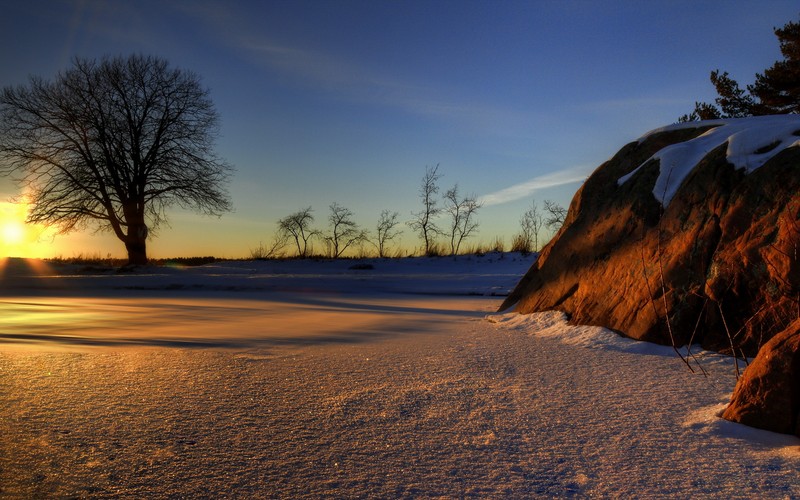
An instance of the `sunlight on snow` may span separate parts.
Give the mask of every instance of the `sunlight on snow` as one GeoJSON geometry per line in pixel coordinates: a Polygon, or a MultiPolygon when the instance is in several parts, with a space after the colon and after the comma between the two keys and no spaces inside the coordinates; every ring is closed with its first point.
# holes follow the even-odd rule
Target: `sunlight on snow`
{"type": "MultiPolygon", "coordinates": [[[[0,343],[19,343],[31,346],[120,346],[125,345],[191,347],[209,346],[238,348],[265,345],[278,346],[364,342],[404,334],[429,332],[440,321],[437,310],[431,309],[429,300],[413,299],[396,299],[383,305],[379,299],[335,298],[304,300],[298,296],[276,296],[274,300],[179,298],[104,298],[83,297],[9,298],[0,301],[0,308],[5,312],[0,318],[0,343]]],[[[459,308],[469,308],[474,302],[461,299],[459,304],[451,304],[454,300],[438,299],[437,305],[465,316],[475,315],[470,311],[457,312],[459,308]]]]}
{"type": "Polygon", "coordinates": [[[707,374],[691,373],[668,348],[630,341],[602,328],[569,326],[563,313],[488,314],[499,306],[498,290],[508,291],[533,259],[487,258],[376,260],[370,273],[350,271],[351,262],[231,262],[193,268],[147,268],[138,273],[81,273],[78,267],[57,265],[32,271],[35,261],[7,258],[0,279],[0,391],[7,395],[0,410],[0,448],[12,452],[0,456],[1,497],[177,496],[395,497],[400,496],[568,497],[799,498],[797,437],[772,434],[719,420],[718,415],[736,383],[729,362],[717,356],[701,360],[707,374]]]}
{"type": "Polygon", "coordinates": [[[796,115],[770,115],[743,118],[714,120],[699,122],[680,123],[654,130],[640,138],[640,142],[652,135],[661,132],[712,125],[718,125],[694,139],[664,147],[635,169],[618,180],[619,185],[624,184],[640,169],[652,160],[660,160],[660,172],[652,193],[663,205],[667,206],[684,180],[699,162],[709,153],[716,148],[727,143],[726,158],[735,168],[744,170],[749,173],[759,168],[776,155],[787,148],[797,146],[800,142],[797,133],[800,128],[800,118],[796,115]]]}

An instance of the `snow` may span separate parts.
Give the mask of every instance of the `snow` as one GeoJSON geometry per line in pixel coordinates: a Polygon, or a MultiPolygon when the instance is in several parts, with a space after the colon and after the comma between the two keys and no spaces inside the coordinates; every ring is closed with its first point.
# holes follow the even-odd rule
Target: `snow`
{"type": "Polygon", "coordinates": [[[672,199],[683,181],[707,154],[723,144],[727,143],[726,159],[735,167],[749,173],[761,167],[770,159],[787,148],[800,145],[800,115],[771,115],[744,118],[715,120],[675,124],[652,131],[642,137],[639,141],[659,132],[707,126],[716,126],[698,137],[688,141],[670,145],[660,150],[640,166],[618,180],[619,185],[625,184],[643,165],[652,160],[660,160],[660,173],[653,189],[654,196],[666,207],[672,199]]]}
{"type": "Polygon", "coordinates": [[[493,313],[534,259],[494,254],[482,258],[371,260],[372,269],[350,270],[355,261],[229,262],[195,268],[153,268],[132,275],[20,261],[7,262],[0,276],[0,498],[325,497],[497,497],[800,498],[800,439],[745,427],[718,419],[735,383],[732,361],[709,352],[695,352],[707,375],[690,372],[669,348],[634,342],[600,327],[570,326],[561,312],[526,315],[493,313]]]}
{"type": "Polygon", "coordinates": [[[548,311],[542,313],[527,315],[513,313],[497,314],[487,316],[487,320],[509,329],[535,332],[537,336],[555,338],[566,344],[591,349],[602,349],[644,354],[675,357],[675,351],[672,347],[636,341],[621,336],[605,328],[594,326],[581,325],[567,326],[568,317],[565,313],[558,311],[548,311]]]}

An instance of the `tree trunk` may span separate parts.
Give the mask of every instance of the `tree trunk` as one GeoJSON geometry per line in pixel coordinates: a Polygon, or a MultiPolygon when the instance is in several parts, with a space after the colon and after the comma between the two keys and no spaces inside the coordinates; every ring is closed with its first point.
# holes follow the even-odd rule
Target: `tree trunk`
{"type": "Polygon", "coordinates": [[[148,261],[146,251],[146,241],[148,233],[147,225],[143,224],[130,225],[127,237],[124,243],[128,254],[128,265],[146,265],[148,261]]]}
{"type": "Polygon", "coordinates": [[[144,239],[133,241],[130,240],[125,242],[126,249],[128,253],[128,265],[146,265],[148,261],[146,253],[146,240],[144,239]]]}

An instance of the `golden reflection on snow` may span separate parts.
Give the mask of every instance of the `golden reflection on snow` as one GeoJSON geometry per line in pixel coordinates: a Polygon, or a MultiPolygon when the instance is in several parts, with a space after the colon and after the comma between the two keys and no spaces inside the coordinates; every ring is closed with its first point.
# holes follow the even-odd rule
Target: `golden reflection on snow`
{"type": "Polygon", "coordinates": [[[42,276],[51,274],[52,270],[49,264],[43,260],[37,259],[28,259],[8,257],[0,255],[0,278],[9,275],[18,275],[23,274],[27,276],[42,276]]]}
{"type": "Polygon", "coordinates": [[[384,299],[295,294],[274,294],[265,299],[194,298],[158,298],[32,297],[0,299],[0,343],[54,347],[63,346],[79,347],[110,346],[238,347],[368,341],[408,333],[420,333],[431,330],[441,321],[449,321],[455,316],[480,318],[496,302],[483,299],[453,298],[429,299],[393,297],[384,299]]]}

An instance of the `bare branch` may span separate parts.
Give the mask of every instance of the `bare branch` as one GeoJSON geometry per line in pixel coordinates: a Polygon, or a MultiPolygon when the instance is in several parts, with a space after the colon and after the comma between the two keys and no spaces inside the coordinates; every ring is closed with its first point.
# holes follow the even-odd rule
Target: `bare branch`
{"type": "Polygon", "coordinates": [[[556,203],[550,200],[544,200],[544,208],[548,215],[545,221],[545,225],[552,230],[556,231],[564,224],[568,210],[556,203]]]}
{"type": "Polygon", "coordinates": [[[278,238],[294,239],[296,245],[298,256],[304,258],[308,256],[309,249],[309,243],[311,239],[320,235],[320,232],[310,227],[314,220],[312,213],[313,209],[309,206],[285,217],[278,221],[278,238]]]}
{"type": "Polygon", "coordinates": [[[535,200],[532,200],[530,206],[523,214],[520,218],[520,233],[514,236],[514,241],[512,245],[512,250],[528,253],[539,249],[539,235],[545,224],[544,218],[539,210],[535,200]]]}
{"type": "Polygon", "coordinates": [[[382,258],[386,256],[387,244],[390,242],[403,232],[395,229],[400,223],[398,220],[399,214],[398,212],[389,212],[389,210],[383,210],[380,215],[376,228],[377,234],[377,240],[376,245],[378,249],[378,255],[382,258]]]}
{"type": "Polygon", "coordinates": [[[170,68],[166,61],[159,58],[134,55],[129,57],[105,58],[99,61],[75,58],[72,67],[49,82],[33,76],[26,86],[3,88],[0,98],[0,174],[14,175],[30,194],[31,208],[28,221],[54,226],[62,233],[92,225],[102,229],[111,229],[127,247],[131,263],[146,263],[145,242],[149,231],[167,222],[166,210],[174,205],[208,215],[219,215],[231,209],[230,199],[224,189],[233,169],[214,154],[213,144],[218,130],[218,116],[206,90],[200,86],[199,77],[188,71],[170,68]]]}
{"type": "Polygon", "coordinates": [[[464,239],[471,237],[477,230],[479,225],[475,218],[476,212],[481,208],[482,204],[477,201],[477,196],[473,194],[462,198],[459,196],[458,189],[458,184],[446,192],[444,196],[445,204],[445,210],[450,216],[450,243],[451,255],[457,254],[464,239]]]}
{"type": "Polygon", "coordinates": [[[424,252],[426,255],[430,253],[435,241],[437,235],[443,234],[440,228],[435,224],[434,219],[440,214],[441,210],[437,205],[436,195],[439,191],[438,181],[443,175],[438,173],[439,163],[434,167],[426,167],[426,172],[423,178],[420,186],[419,195],[423,205],[423,209],[418,212],[412,212],[412,220],[407,223],[421,238],[424,244],[424,252]]]}
{"type": "Polygon", "coordinates": [[[330,213],[328,218],[331,230],[330,234],[325,239],[331,244],[331,256],[337,258],[343,254],[348,248],[367,239],[367,233],[358,226],[353,219],[354,215],[352,211],[335,202],[329,206],[330,213]]]}

